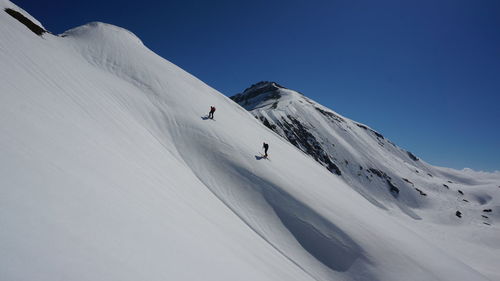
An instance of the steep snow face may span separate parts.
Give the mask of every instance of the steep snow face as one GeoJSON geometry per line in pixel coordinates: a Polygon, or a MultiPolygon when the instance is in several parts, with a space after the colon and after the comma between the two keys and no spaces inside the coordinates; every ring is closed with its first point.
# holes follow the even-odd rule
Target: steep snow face
{"type": "MultiPolygon", "coordinates": [[[[490,189],[490,193],[495,193],[493,187],[499,180],[498,175],[493,174],[475,175],[457,172],[462,176],[453,175],[426,163],[410,152],[400,148],[376,131],[363,124],[351,120],[315,102],[301,94],[273,82],[264,81],[253,85],[240,94],[230,97],[248,110],[267,127],[313,158],[333,173],[341,177],[374,204],[383,207],[387,202],[404,203],[403,210],[416,219],[421,218],[407,207],[422,209],[433,207],[428,200],[436,192],[441,194],[443,190],[448,190],[444,195],[448,202],[465,192],[459,188],[466,189],[473,184],[475,191],[482,188],[490,189]]],[[[461,209],[461,205],[455,207],[461,209]]]]}
{"type": "MultiPolygon", "coordinates": [[[[280,137],[267,129],[244,109],[191,75],[148,50],[135,35],[118,27],[100,23],[92,23],[55,36],[48,33],[38,36],[5,12],[0,12],[0,144],[0,275],[2,280],[373,280],[486,280],[499,274],[494,261],[498,254],[498,227],[494,224],[480,232],[452,216],[446,228],[437,228],[376,207],[356,192],[342,179],[328,171],[280,137]],[[264,139],[271,145],[271,159],[262,159],[258,149],[264,139]],[[441,244],[443,234],[458,229],[464,230],[441,244]],[[206,119],[209,105],[216,105],[215,120],[206,119]],[[477,256],[463,256],[466,251],[475,252],[477,256]]],[[[0,6],[20,10],[10,2],[2,1],[0,6]]],[[[497,200],[478,194],[488,205],[497,200]]],[[[490,216],[499,214],[496,208],[490,216]]]]}
{"type": "Polygon", "coordinates": [[[498,207],[500,203],[498,196],[500,177],[499,173],[485,173],[468,170],[458,171],[451,169],[435,167],[424,162],[412,153],[397,146],[378,132],[365,125],[349,119],[325,107],[297,92],[286,88],[274,82],[264,81],[255,84],[231,98],[250,112],[267,127],[288,141],[322,165],[333,174],[338,176],[374,205],[389,211],[395,206],[411,220],[423,220],[438,225],[466,224],[481,232],[483,227],[498,223],[498,215],[491,215],[498,207]]]}

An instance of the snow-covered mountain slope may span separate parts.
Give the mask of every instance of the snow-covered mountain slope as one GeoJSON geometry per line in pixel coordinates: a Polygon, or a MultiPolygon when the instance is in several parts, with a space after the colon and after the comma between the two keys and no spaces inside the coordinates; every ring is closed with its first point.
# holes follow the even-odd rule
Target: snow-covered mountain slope
{"type": "MultiPolygon", "coordinates": [[[[499,252],[499,232],[496,225],[476,227],[473,222],[449,217],[445,226],[410,219],[401,215],[389,200],[386,210],[377,207],[353,190],[345,180],[331,173],[283,139],[266,128],[244,109],[191,75],[153,53],[133,34],[116,26],[100,23],[92,23],[70,30],[59,36],[44,32],[40,37],[3,9],[15,9],[34,23],[33,18],[7,0],[0,1],[0,157],[0,280],[457,280],[493,280],[500,275],[495,262],[499,252]],[[272,157],[268,160],[259,158],[259,148],[264,139],[272,146],[272,157]],[[215,121],[204,118],[210,105],[216,105],[215,121]],[[461,232],[447,239],[447,232],[461,232]]],[[[490,216],[498,220],[496,206],[490,216]]]]}
{"type": "Polygon", "coordinates": [[[317,161],[331,172],[340,176],[375,205],[382,207],[388,202],[403,203],[403,210],[413,217],[419,219],[419,216],[406,207],[425,210],[436,196],[438,200],[451,201],[461,200],[450,212],[454,213],[458,210],[476,210],[469,214],[479,221],[490,223],[489,219],[482,218],[480,209],[496,203],[478,196],[474,197],[474,192],[495,193],[500,180],[500,174],[474,174],[433,167],[417,157],[411,152],[401,149],[378,132],[365,125],[351,120],[317,103],[295,91],[287,89],[274,82],[260,82],[231,98],[249,111],[266,126],[317,161]]]}
{"type": "Polygon", "coordinates": [[[236,102],[249,111],[267,127],[285,139],[342,179],[373,204],[381,208],[390,210],[392,205],[398,206],[403,213],[416,220],[422,219],[439,224],[466,224],[479,229],[499,222],[498,211],[500,203],[498,196],[500,192],[500,173],[486,173],[469,170],[458,171],[451,169],[432,166],[420,159],[412,153],[397,146],[378,132],[365,125],[349,119],[325,107],[297,92],[286,88],[275,82],[262,81],[253,85],[241,93],[230,97],[236,102]]]}

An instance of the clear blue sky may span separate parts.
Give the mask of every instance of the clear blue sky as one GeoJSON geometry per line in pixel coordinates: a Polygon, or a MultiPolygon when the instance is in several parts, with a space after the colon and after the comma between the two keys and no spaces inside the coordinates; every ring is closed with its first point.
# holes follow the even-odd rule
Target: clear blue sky
{"type": "Polygon", "coordinates": [[[366,124],[379,131],[400,146],[409,150],[431,164],[456,168],[469,167],[478,170],[500,170],[500,0],[428,0],[408,1],[396,0],[292,1],[242,1],[232,0],[194,1],[110,0],[62,1],[12,0],[41,21],[54,34],[91,21],[100,21],[114,24],[131,30],[151,49],[225,94],[230,96],[261,80],[275,81],[287,87],[298,91],[347,117],[366,124]]]}

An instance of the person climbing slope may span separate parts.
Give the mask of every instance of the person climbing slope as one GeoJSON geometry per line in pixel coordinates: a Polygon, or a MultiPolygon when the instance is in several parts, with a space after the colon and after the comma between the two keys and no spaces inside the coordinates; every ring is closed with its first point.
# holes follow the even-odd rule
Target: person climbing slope
{"type": "Polygon", "coordinates": [[[265,153],[264,157],[267,158],[268,156],[267,152],[269,147],[269,145],[267,143],[263,142],[264,153],[265,153]]]}
{"type": "Polygon", "coordinates": [[[210,106],[210,110],[209,113],[208,118],[213,119],[214,115],[214,113],[216,109],[214,106],[210,106]]]}

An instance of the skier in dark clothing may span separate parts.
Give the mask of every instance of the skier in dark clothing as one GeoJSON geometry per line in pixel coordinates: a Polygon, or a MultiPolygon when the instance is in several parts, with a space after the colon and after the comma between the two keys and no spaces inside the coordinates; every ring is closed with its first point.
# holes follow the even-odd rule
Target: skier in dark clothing
{"type": "Polygon", "coordinates": [[[213,115],[216,109],[214,106],[210,106],[210,110],[209,113],[208,118],[213,119],[214,116],[213,115]]]}
{"type": "Polygon", "coordinates": [[[267,152],[269,147],[269,146],[268,144],[264,142],[263,145],[264,150],[265,154],[264,157],[267,158],[268,156],[267,152]]]}

